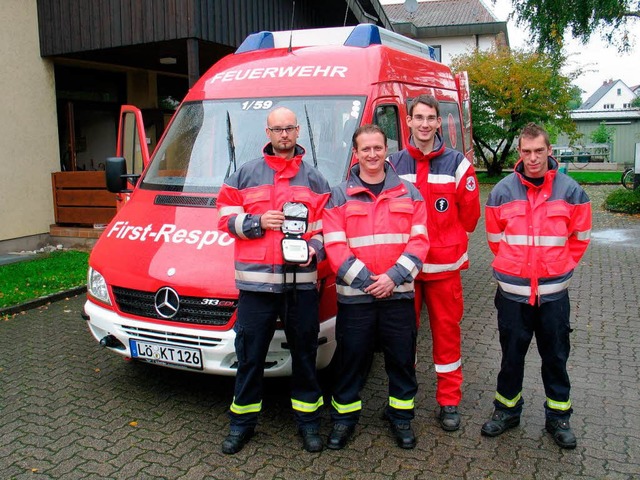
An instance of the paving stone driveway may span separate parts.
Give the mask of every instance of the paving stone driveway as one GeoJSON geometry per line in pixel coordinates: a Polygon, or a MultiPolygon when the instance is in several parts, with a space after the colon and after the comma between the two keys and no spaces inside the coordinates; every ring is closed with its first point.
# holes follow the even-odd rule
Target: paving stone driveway
{"type": "MultiPolygon", "coordinates": [[[[594,240],[572,283],[573,350],[570,364],[575,412],[572,421],[579,443],[574,451],[561,451],[544,431],[543,405],[544,397],[535,345],[528,356],[524,396],[526,403],[521,425],[496,439],[480,437],[480,425],[490,416],[499,358],[493,295],[496,287],[489,273],[490,256],[481,225],[472,238],[472,267],[464,276],[466,304],[463,326],[464,397],[461,407],[464,426],[456,433],[444,433],[435,422],[434,378],[428,329],[422,327],[419,337],[419,380],[418,411],[414,426],[419,438],[416,450],[398,450],[379,415],[386,399],[386,382],[380,358],[376,358],[364,395],[364,412],[353,442],[343,451],[303,452],[291,419],[286,380],[269,378],[258,435],[239,455],[223,456],[218,449],[227,429],[226,411],[232,395],[233,379],[180,372],[147,365],[131,364],[97,346],[80,315],[84,299],[77,296],[0,321],[0,479],[166,478],[171,479],[445,479],[454,478],[477,479],[625,479],[640,478],[640,218],[606,213],[597,208],[605,194],[614,187],[589,187],[594,202],[594,240]]],[[[326,420],[322,431],[330,430],[326,420]]]]}

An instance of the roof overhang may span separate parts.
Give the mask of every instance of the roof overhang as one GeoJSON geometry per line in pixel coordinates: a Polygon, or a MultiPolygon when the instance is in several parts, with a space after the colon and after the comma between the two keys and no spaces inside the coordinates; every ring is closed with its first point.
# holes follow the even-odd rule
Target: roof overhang
{"type": "Polygon", "coordinates": [[[509,45],[507,22],[475,23],[471,24],[451,25],[416,27],[412,22],[393,23],[394,30],[398,33],[405,35],[411,38],[417,38],[452,37],[478,35],[497,35],[502,32],[505,37],[506,44],[509,45]]]}
{"type": "Polygon", "coordinates": [[[640,108],[633,109],[609,110],[574,110],[570,112],[570,115],[573,120],[580,120],[603,121],[607,122],[610,121],[617,121],[622,120],[631,121],[635,120],[640,122],[640,108]]]}

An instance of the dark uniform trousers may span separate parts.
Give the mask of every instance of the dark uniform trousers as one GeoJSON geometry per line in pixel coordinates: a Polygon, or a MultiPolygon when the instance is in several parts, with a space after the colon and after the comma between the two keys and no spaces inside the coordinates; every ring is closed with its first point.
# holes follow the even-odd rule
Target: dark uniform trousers
{"type": "Polygon", "coordinates": [[[318,317],[318,293],[315,289],[291,291],[284,293],[267,293],[240,290],[236,323],[234,329],[236,333],[235,346],[238,362],[233,403],[229,414],[231,418],[231,428],[241,430],[256,426],[261,407],[265,359],[274,334],[278,317],[284,320],[285,332],[292,359],[291,395],[296,423],[300,426],[319,426],[322,394],[316,375],[316,358],[318,343],[319,322],[318,317]]]}
{"type": "Polygon", "coordinates": [[[570,349],[570,305],[567,291],[560,299],[533,306],[507,299],[498,288],[495,299],[495,304],[498,314],[498,324],[502,354],[501,368],[497,382],[497,397],[502,396],[502,401],[497,398],[493,402],[497,409],[507,410],[511,413],[520,414],[524,402],[521,396],[523,384],[525,357],[535,333],[537,348],[541,359],[541,373],[547,399],[544,406],[547,419],[562,419],[569,418],[572,412],[570,401],[570,382],[566,367],[570,349]]]}
{"type": "Polygon", "coordinates": [[[415,370],[416,330],[415,312],[413,299],[377,301],[371,303],[348,304],[339,302],[336,324],[336,334],[338,345],[335,355],[335,376],[332,403],[332,418],[334,422],[349,425],[356,425],[359,419],[361,408],[360,392],[364,385],[374,350],[376,338],[378,338],[384,354],[385,368],[389,381],[389,405],[386,410],[387,416],[393,421],[399,422],[412,420],[414,416],[413,402],[417,391],[417,383],[415,370]]]}

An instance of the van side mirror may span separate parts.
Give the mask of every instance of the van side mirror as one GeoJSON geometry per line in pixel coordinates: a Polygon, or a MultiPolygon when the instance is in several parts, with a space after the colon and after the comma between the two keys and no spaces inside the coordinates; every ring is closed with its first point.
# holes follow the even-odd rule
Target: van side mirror
{"type": "Polygon", "coordinates": [[[114,193],[129,193],[133,191],[127,188],[127,180],[134,184],[135,186],[141,175],[137,174],[127,175],[126,159],[122,157],[108,157],[106,160],[105,174],[106,178],[106,186],[108,191],[114,193]]]}

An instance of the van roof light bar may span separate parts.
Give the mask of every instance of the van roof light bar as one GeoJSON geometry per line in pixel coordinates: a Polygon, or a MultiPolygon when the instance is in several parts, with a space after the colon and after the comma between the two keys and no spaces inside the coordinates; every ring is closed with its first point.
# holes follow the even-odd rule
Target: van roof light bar
{"type": "Polygon", "coordinates": [[[372,24],[361,24],[356,26],[269,32],[265,31],[249,35],[238,48],[235,53],[241,53],[258,50],[278,48],[289,48],[289,41],[293,47],[340,45],[365,48],[375,44],[385,45],[398,50],[436,60],[435,53],[433,47],[372,24]]]}

